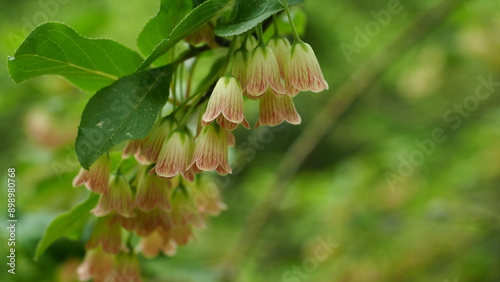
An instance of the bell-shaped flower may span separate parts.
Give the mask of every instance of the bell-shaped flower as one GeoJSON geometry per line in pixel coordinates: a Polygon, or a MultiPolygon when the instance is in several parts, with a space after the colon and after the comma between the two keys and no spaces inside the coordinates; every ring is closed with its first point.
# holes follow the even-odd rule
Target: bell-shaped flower
{"type": "Polygon", "coordinates": [[[250,98],[257,98],[263,95],[269,87],[279,94],[286,94],[286,89],[285,84],[281,77],[278,62],[271,48],[263,46],[258,46],[253,50],[247,72],[247,92],[250,98]]]}
{"type": "Polygon", "coordinates": [[[216,120],[224,128],[231,130],[240,123],[248,124],[244,116],[244,103],[242,89],[237,79],[231,75],[225,75],[218,80],[211,95],[205,112],[202,117],[202,125],[206,126],[216,120]]]}
{"type": "Polygon", "coordinates": [[[188,169],[193,169],[194,172],[209,171],[216,170],[219,174],[224,175],[232,172],[228,162],[228,153],[227,138],[225,130],[216,125],[211,124],[201,130],[196,142],[193,158],[188,169]]]}
{"type": "Polygon", "coordinates": [[[110,170],[110,158],[108,154],[104,154],[94,162],[90,167],[88,171],[82,168],[78,174],[73,180],[73,187],[79,186],[84,184],[90,191],[101,194],[108,191],[108,185],[110,170]]]}
{"type": "Polygon", "coordinates": [[[217,47],[217,43],[215,40],[215,35],[213,29],[212,23],[208,23],[203,25],[191,34],[185,38],[185,41],[192,45],[198,45],[202,43],[204,43],[208,45],[212,49],[217,47]]]}
{"type": "Polygon", "coordinates": [[[144,171],[140,173],[135,198],[135,206],[145,212],[148,212],[152,210],[157,207],[165,211],[171,209],[170,200],[170,195],[171,187],[170,181],[161,178],[156,175],[151,175],[144,171]]]}
{"type": "Polygon", "coordinates": [[[329,88],[328,84],[325,80],[318,61],[313,50],[309,44],[303,42],[293,43],[291,51],[290,61],[288,70],[289,84],[300,91],[308,91],[319,92],[329,88]]]}
{"type": "Polygon", "coordinates": [[[112,254],[116,254],[120,251],[121,245],[121,230],[120,225],[111,221],[111,216],[103,218],[99,218],[95,225],[94,229],[90,238],[85,245],[86,249],[92,249],[96,248],[100,246],[106,253],[112,254]]]}
{"type": "Polygon", "coordinates": [[[92,279],[95,281],[104,281],[107,276],[113,269],[115,259],[115,255],[107,253],[100,247],[96,247],[96,248],[88,250],[86,252],[83,262],[78,266],[77,271],[79,280],[83,281],[87,281],[92,279]]]}
{"type": "Polygon", "coordinates": [[[188,225],[180,227],[176,227],[169,231],[171,235],[173,240],[175,241],[177,245],[186,245],[194,236],[192,231],[192,227],[188,225]]]}
{"type": "Polygon", "coordinates": [[[256,128],[261,125],[275,126],[281,124],[284,120],[292,124],[296,125],[301,123],[301,118],[296,109],[293,102],[292,98],[288,95],[275,95],[272,91],[268,91],[260,100],[260,108],[259,119],[256,124],[256,128]]]}
{"type": "Polygon", "coordinates": [[[142,145],[140,149],[141,153],[144,157],[147,160],[151,163],[156,163],[158,155],[165,140],[170,133],[175,127],[175,121],[170,118],[159,120],[156,124],[155,124],[148,135],[143,141],[142,145]]]}
{"type": "Polygon", "coordinates": [[[138,282],[143,281],[141,277],[139,263],[135,254],[131,253],[122,253],[117,255],[113,271],[109,275],[106,281],[117,281],[138,282]]]}
{"type": "Polygon", "coordinates": [[[134,201],[129,183],[122,174],[112,176],[109,182],[109,191],[100,195],[99,201],[97,205],[91,212],[99,217],[104,216],[114,211],[126,217],[132,217],[134,214],[133,210],[134,208],[134,201]]]}
{"type": "Polygon", "coordinates": [[[184,131],[179,129],[172,132],[168,137],[163,145],[158,157],[155,169],[157,175],[166,178],[172,178],[180,174],[182,174],[185,179],[189,181],[194,181],[194,174],[188,169],[192,156],[194,148],[194,143],[190,135],[184,131]]]}

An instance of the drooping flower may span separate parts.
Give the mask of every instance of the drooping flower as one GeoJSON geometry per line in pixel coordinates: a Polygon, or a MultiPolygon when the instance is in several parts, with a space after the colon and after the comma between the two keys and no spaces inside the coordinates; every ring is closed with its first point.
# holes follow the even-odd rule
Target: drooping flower
{"type": "Polygon", "coordinates": [[[118,281],[137,282],[142,281],[140,270],[139,263],[135,254],[131,253],[120,253],[116,258],[116,259],[113,271],[111,272],[106,281],[118,281]]]}
{"type": "Polygon", "coordinates": [[[109,191],[100,195],[99,201],[97,205],[91,212],[99,217],[104,216],[114,211],[126,217],[130,217],[134,215],[133,208],[134,210],[134,202],[131,189],[129,184],[127,180],[124,175],[118,174],[120,175],[113,175],[109,182],[109,191]]]}
{"type": "Polygon", "coordinates": [[[267,91],[260,100],[260,108],[259,119],[256,124],[256,128],[261,125],[275,126],[281,124],[284,120],[292,124],[296,125],[301,123],[301,118],[296,109],[293,102],[292,98],[288,95],[279,96],[274,94],[272,91],[267,91]]]}
{"type": "Polygon", "coordinates": [[[80,281],[86,281],[92,279],[95,281],[103,281],[112,271],[115,259],[115,255],[105,252],[100,246],[92,249],[87,250],[83,261],[78,267],[77,272],[80,281]]]}
{"type": "Polygon", "coordinates": [[[110,169],[110,159],[108,154],[104,154],[93,163],[90,167],[88,171],[82,168],[78,174],[73,180],[73,187],[79,186],[84,184],[90,191],[101,194],[108,191],[108,185],[110,169]]]}
{"type": "Polygon", "coordinates": [[[167,119],[163,119],[159,121],[154,125],[149,134],[143,141],[140,150],[141,155],[147,160],[151,163],[155,163],[164,141],[170,133],[175,127],[175,120],[168,118],[167,119]]]}
{"type": "Polygon", "coordinates": [[[90,238],[86,244],[86,249],[92,249],[100,247],[107,253],[112,254],[116,254],[120,251],[121,245],[121,230],[120,225],[111,221],[111,216],[100,218],[96,223],[94,229],[90,238]]]}
{"type": "Polygon", "coordinates": [[[313,50],[309,44],[302,42],[292,44],[289,68],[289,84],[300,91],[308,91],[319,92],[329,88],[328,84],[324,78],[318,61],[313,50]]]}
{"type": "Polygon", "coordinates": [[[173,240],[179,245],[185,245],[194,237],[191,226],[188,225],[180,227],[176,227],[169,231],[171,235],[173,240]]]}
{"type": "Polygon", "coordinates": [[[137,190],[135,198],[135,206],[145,212],[148,212],[152,210],[157,207],[165,211],[171,209],[170,201],[170,197],[171,185],[169,180],[162,179],[155,175],[151,175],[146,172],[141,172],[139,178],[137,186],[137,190]]]}
{"type": "Polygon", "coordinates": [[[274,53],[278,63],[281,77],[284,79],[287,92],[285,92],[293,97],[298,94],[299,90],[294,87],[290,84],[289,73],[289,66],[288,66],[290,59],[291,49],[291,45],[287,38],[282,36],[274,36],[269,40],[268,45],[269,47],[274,53]]]}
{"type": "Polygon", "coordinates": [[[166,178],[172,178],[180,174],[188,181],[194,181],[194,176],[192,171],[188,169],[192,156],[194,148],[194,143],[190,135],[184,131],[180,130],[176,130],[171,133],[162,146],[162,148],[159,154],[155,169],[156,173],[160,176],[166,178]]]}
{"type": "Polygon", "coordinates": [[[224,129],[233,130],[238,124],[243,123],[243,125],[248,125],[243,112],[243,102],[244,104],[242,89],[237,79],[231,75],[225,75],[218,80],[210,98],[205,112],[202,117],[202,125],[206,126],[216,120],[224,129]]]}
{"type": "Polygon", "coordinates": [[[277,60],[271,48],[263,46],[258,46],[253,50],[247,72],[247,91],[250,98],[257,98],[263,95],[269,87],[279,94],[286,94],[286,90],[284,82],[281,77],[277,60]]]}
{"type": "Polygon", "coordinates": [[[216,170],[219,174],[224,175],[232,172],[228,162],[228,152],[227,139],[225,130],[216,125],[211,124],[201,130],[196,142],[193,158],[188,169],[193,169],[194,172],[209,171],[216,170]]]}

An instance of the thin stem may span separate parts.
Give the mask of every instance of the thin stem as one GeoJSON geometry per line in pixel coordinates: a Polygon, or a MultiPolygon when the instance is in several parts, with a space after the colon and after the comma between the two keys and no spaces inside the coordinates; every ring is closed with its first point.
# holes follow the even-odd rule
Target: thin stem
{"type": "Polygon", "coordinates": [[[274,32],[274,36],[279,36],[279,29],[278,22],[278,18],[276,14],[274,14],[273,17],[273,22],[274,32]]]}
{"type": "Polygon", "coordinates": [[[298,43],[302,42],[294,24],[293,21],[287,1],[288,0],[283,0],[283,4],[288,18],[291,26],[294,39],[294,43],[298,43]]]}
{"type": "Polygon", "coordinates": [[[263,46],[265,46],[264,39],[262,23],[259,23],[257,27],[256,27],[258,39],[259,40],[259,44],[258,45],[262,47],[263,46]]]}
{"type": "Polygon", "coordinates": [[[186,106],[188,102],[192,100],[194,98],[200,95],[198,93],[197,95],[193,95],[189,97],[186,99],[175,108],[166,118],[169,117],[174,116],[178,111],[186,106]]]}
{"type": "Polygon", "coordinates": [[[234,36],[232,41],[231,42],[230,47],[228,53],[228,60],[226,68],[226,75],[231,75],[233,63],[234,58],[234,54],[236,45],[236,36],[234,36]]]}
{"type": "Polygon", "coordinates": [[[189,96],[190,97],[191,88],[194,75],[194,72],[199,61],[199,57],[196,57],[192,65],[190,70],[189,71],[187,83],[186,96],[186,100],[189,96]]]}

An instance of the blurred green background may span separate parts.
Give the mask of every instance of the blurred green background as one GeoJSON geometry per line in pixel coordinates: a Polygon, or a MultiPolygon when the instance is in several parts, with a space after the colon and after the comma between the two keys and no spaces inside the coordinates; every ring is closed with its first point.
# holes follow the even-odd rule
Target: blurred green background
{"type": "MultiPolygon", "coordinates": [[[[307,18],[304,40],[313,46],[331,90],[316,94],[303,92],[294,100],[303,120],[302,126],[284,126],[280,132],[263,129],[247,131],[239,129],[235,132],[238,144],[231,152],[234,167],[242,167],[242,172],[225,178],[224,197],[229,209],[210,221],[207,229],[196,231],[196,240],[179,249],[176,256],[141,261],[145,281],[221,281],[222,265],[237,269],[235,281],[500,281],[500,96],[500,2],[492,0],[467,0],[449,15],[422,40],[408,48],[342,116],[308,157],[280,200],[276,203],[268,223],[257,234],[258,240],[235,266],[227,259],[230,252],[238,252],[237,240],[245,230],[247,216],[255,211],[255,206],[267,195],[278,164],[294,140],[308,127],[319,126],[311,121],[343,82],[350,79],[354,71],[399,34],[417,17],[431,8],[435,1],[330,1],[306,0],[302,7],[307,18]],[[391,19],[378,26],[362,45],[356,43],[358,28],[362,30],[377,19],[374,15],[399,2],[400,12],[391,14],[391,19]],[[475,98],[476,90],[482,83],[480,78],[496,82],[480,89],[485,99],[475,98]],[[442,142],[430,141],[436,129],[441,129],[442,142]],[[342,48],[348,44],[357,51],[346,57],[342,48]],[[251,139],[261,140],[257,145],[248,147],[251,139]]],[[[48,75],[17,86],[9,79],[6,64],[0,65],[0,129],[1,179],[4,184],[8,167],[16,167],[18,216],[17,273],[14,277],[6,273],[6,263],[2,262],[0,281],[76,281],[75,269],[84,254],[83,241],[61,240],[55,243],[37,263],[32,260],[36,245],[51,219],[86,197],[87,191],[81,187],[73,189],[70,182],[79,169],[73,147],[80,115],[91,93],[80,92],[62,78],[48,75]]],[[[11,55],[34,26],[47,20],[64,22],[85,36],[112,38],[137,51],[135,40],[143,26],[157,11],[159,4],[155,1],[90,0],[86,1],[2,1],[0,7],[0,57],[11,55]],[[42,3],[60,3],[54,7],[42,3]]],[[[257,120],[257,102],[248,102],[247,117],[252,124],[257,120]]],[[[2,228],[0,250],[5,253],[6,228],[2,228]]],[[[5,186],[1,190],[2,207],[6,207],[5,186]]]]}

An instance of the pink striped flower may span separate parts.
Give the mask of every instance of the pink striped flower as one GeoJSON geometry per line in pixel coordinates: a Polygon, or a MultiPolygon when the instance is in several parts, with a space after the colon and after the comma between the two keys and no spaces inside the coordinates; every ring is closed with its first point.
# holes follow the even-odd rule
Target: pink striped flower
{"type": "Polygon", "coordinates": [[[194,172],[209,171],[216,170],[219,174],[224,175],[232,172],[228,162],[228,153],[227,138],[225,130],[216,125],[210,125],[203,128],[198,136],[192,161],[188,169],[193,169],[194,172]]]}
{"type": "Polygon", "coordinates": [[[134,208],[134,202],[131,189],[129,184],[126,178],[122,175],[116,175],[111,177],[109,184],[109,191],[100,195],[99,201],[97,205],[91,212],[99,217],[104,216],[114,211],[126,217],[132,217],[134,214],[133,210],[134,208]]]}
{"type": "Polygon", "coordinates": [[[226,205],[221,201],[221,194],[220,190],[218,186],[209,176],[205,174],[201,174],[200,176],[194,184],[196,186],[189,190],[193,200],[194,204],[200,213],[201,214],[207,214],[215,216],[220,214],[221,211],[227,209],[226,205]]]}
{"type": "Polygon", "coordinates": [[[152,232],[150,235],[142,237],[140,242],[137,247],[137,251],[141,252],[147,258],[153,258],[157,256],[161,252],[166,255],[171,256],[175,255],[177,247],[176,243],[172,237],[171,230],[167,231],[160,228],[152,232]]]}
{"type": "Polygon", "coordinates": [[[202,125],[206,126],[216,120],[224,129],[233,130],[238,124],[242,123],[248,125],[243,112],[243,95],[241,87],[237,79],[231,75],[226,75],[219,79],[211,95],[205,112],[202,117],[202,125]]]}
{"type": "Polygon", "coordinates": [[[94,281],[104,281],[108,274],[112,271],[115,259],[115,255],[107,253],[101,247],[97,247],[86,251],[85,257],[82,263],[78,267],[77,271],[79,280],[84,281],[94,279],[94,281]]]}
{"type": "Polygon", "coordinates": [[[188,169],[192,156],[194,148],[194,142],[189,134],[181,130],[176,130],[171,133],[166,141],[163,145],[158,157],[155,170],[158,175],[165,178],[172,178],[180,174],[188,181],[194,181],[194,174],[188,169]]]}
{"type": "Polygon", "coordinates": [[[163,119],[159,121],[154,125],[149,134],[143,141],[140,150],[141,155],[143,155],[145,159],[151,163],[155,163],[164,141],[170,133],[175,127],[175,121],[169,118],[167,119],[163,119]]]}
{"type": "Polygon", "coordinates": [[[289,66],[289,84],[300,91],[308,91],[319,92],[329,88],[328,84],[324,78],[319,64],[314,52],[309,44],[303,42],[293,43],[289,66]]]}
{"type": "Polygon", "coordinates": [[[73,187],[79,186],[84,184],[90,191],[101,194],[108,191],[108,185],[110,170],[110,159],[108,154],[104,154],[93,163],[90,167],[88,171],[82,168],[77,176],[73,180],[73,187]]]}
{"type": "Polygon", "coordinates": [[[280,69],[276,58],[270,47],[258,46],[253,50],[247,72],[247,91],[250,98],[257,98],[263,95],[269,87],[279,94],[285,94],[286,92],[285,84],[280,75],[280,69]]]}
{"type": "Polygon", "coordinates": [[[274,94],[272,91],[267,91],[264,95],[260,100],[260,110],[259,119],[256,124],[256,128],[261,125],[275,126],[281,124],[284,120],[292,124],[296,125],[301,123],[301,118],[296,109],[293,102],[292,98],[288,95],[279,96],[274,94]]]}
{"type": "Polygon", "coordinates": [[[135,206],[145,212],[148,212],[152,210],[157,207],[162,210],[169,210],[171,207],[170,201],[171,185],[169,180],[162,179],[155,175],[151,175],[146,172],[141,172],[138,182],[137,186],[137,190],[135,198],[135,206]]]}

